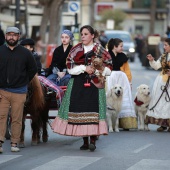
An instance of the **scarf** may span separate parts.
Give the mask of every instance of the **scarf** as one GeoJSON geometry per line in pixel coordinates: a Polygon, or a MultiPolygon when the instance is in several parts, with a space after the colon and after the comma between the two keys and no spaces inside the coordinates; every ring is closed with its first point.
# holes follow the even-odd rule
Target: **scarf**
{"type": "Polygon", "coordinates": [[[137,106],[142,106],[140,105],[145,104],[143,102],[138,100],[137,97],[136,97],[134,101],[137,106]]]}
{"type": "MultiPolygon", "coordinates": [[[[83,45],[84,44],[80,43],[78,44],[72,48],[67,58],[66,63],[68,69],[74,68],[77,65],[85,65],[85,57],[86,53],[85,55],[83,45]]],[[[93,51],[93,55],[88,58],[87,65],[90,65],[93,58],[95,57],[99,57],[103,59],[103,62],[104,66],[109,66],[107,67],[112,68],[112,62],[110,54],[100,45],[102,44],[94,43],[94,46],[91,52],[93,51]]]]}

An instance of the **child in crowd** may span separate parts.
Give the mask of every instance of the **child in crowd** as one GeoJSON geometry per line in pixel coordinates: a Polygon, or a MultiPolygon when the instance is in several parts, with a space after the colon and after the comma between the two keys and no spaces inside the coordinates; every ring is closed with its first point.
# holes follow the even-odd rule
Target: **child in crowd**
{"type": "Polygon", "coordinates": [[[20,45],[24,46],[26,48],[31,51],[33,56],[34,56],[37,66],[38,73],[40,76],[41,73],[42,65],[40,61],[41,58],[40,57],[37,52],[35,52],[34,48],[35,44],[34,40],[29,38],[25,39],[20,42],[20,45]]]}

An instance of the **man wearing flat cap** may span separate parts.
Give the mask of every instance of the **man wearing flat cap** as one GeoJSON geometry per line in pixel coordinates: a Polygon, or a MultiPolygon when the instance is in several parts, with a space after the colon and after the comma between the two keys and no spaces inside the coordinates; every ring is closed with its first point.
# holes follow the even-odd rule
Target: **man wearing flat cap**
{"type": "Polygon", "coordinates": [[[37,67],[34,59],[30,51],[18,44],[20,36],[20,30],[16,27],[8,27],[6,30],[5,39],[6,41],[4,45],[0,46],[0,70],[1,74],[0,83],[0,153],[4,152],[3,151],[2,144],[4,142],[6,129],[6,122],[8,114],[9,109],[11,106],[11,116],[12,120],[11,125],[11,152],[18,152],[19,150],[17,145],[20,140],[20,137],[22,125],[22,120],[24,104],[26,99],[27,87],[28,83],[32,80],[37,71],[37,67]]]}

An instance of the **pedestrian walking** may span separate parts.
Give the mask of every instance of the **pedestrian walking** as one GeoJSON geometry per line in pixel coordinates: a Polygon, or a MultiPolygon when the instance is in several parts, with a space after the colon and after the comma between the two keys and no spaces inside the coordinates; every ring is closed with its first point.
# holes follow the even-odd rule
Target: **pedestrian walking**
{"type": "Polygon", "coordinates": [[[110,69],[112,66],[111,58],[109,54],[101,45],[94,42],[94,39],[98,36],[96,31],[89,25],[86,25],[80,28],[81,38],[81,42],[72,48],[67,58],[66,62],[69,74],[71,74],[71,78],[68,84],[66,92],[61,105],[57,116],[52,124],[52,128],[54,132],[64,135],[75,136],[83,137],[84,142],[80,149],[94,151],[96,148],[96,136],[103,135],[107,135],[108,133],[107,125],[105,120],[106,116],[106,102],[105,91],[104,87],[98,80],[97,76],[100,70],[95,70],[91,64],[93,59],[97,57],[103,60],[104,69],[101,75],[106,76],[110,75],[111,71],[110,69]],[[90,136],[90,142],[88,141],[90,136]]]}
{"type": "Polygon", "coordinates": [[[20,140],[20,136],[22,125],[22,120],[24,103],[26,99],[27,87],[28,84],[37,72],[37,69],[35,61],[30,51],[18,44],[20,36],[20,30],[16,27],[7,27],[5,37],[6,43],[0,47],[0,70],[1,74],[0,83],[0,94],[1,98],[0,103],[0,153],[4,152],[3,151],[2,144],[5,140],[5,135],[6,129],[7,119],[9,108],[11,108],[11,152],[19,152],[17,145],[20,140]]]}
{"type": "Polygon", "coordinates": [[[113,68],[111,75],[107,77],[107,91],[108,91],[112,88],[114,84],[118,84],[122,86],[124,90],[123,94],[122,107],[122,108],[119,114],[119,127],[124,129],[125,130],[133,129],[137,129],[137,124],[136,115],[132,98],[132,90],[131,92],[132,84],[132,76],[130,68],[128,62],[128,58],[123,52],[123,42],[121,39],[117,38],[111,38],[108,43],[108,50],[112,58],[113,68]]]}
{"type": "Polygon", "coordinates": [[[99,40],[101,44],[105,49],[106,47],[107,42],[108,44],[108,40],[107,36],[106,36],[104,31],[103,30],[101,31],[100,32],[99,40]]]}
{"type": "Polygon", "coordinates": [[[151,67],[156,70],[162,68],[161,73],[159,73],[155,80],[153,87],[151,101],[149,105],[148,110],[146,115],[146,119],[145,123],[148,124],[155,124],[161,126],[156,130],[159,131],[163,131],[168,129],[169,133],[170,131],[170,81],[170,38],[166,38],[164,41],[164,52],[161,56],[157,61],[155,61],[153,56],[150,54],[147,55],[147,58],[151,67]]]}
{"type": "Polygon", "coordinates": [[[144,39],[142,35],[143,34],[138,34],[135,39],[136,45],[136,52],[138,55],[138,59],[139,57],[140,62],[142,62],[144,53],[145,44],[144,39]]]}
{"type": "Polygon", "coordinates": [[[72,47],[71,42],[72,42],[74,38],[73,33],[69,30],[63,30],[61,34],[61,40],[62,44],[54,50],[53,55],[52,61],[50,66],[45,70],[47,78],[57,85],[60,86],[67,86],[68,83],[71,77],[70,73],[69,75],[68,73],[66,65],[66,59],[72,47]]]}
{"type": "Polygon", "coordinates": [[[37,36],[35,39],[35,51],[37,52],[41,59],[42,63],[43,63],[45,58],[46,48],[48,44],[44,43],[41,37],[42,36],[37,36]]]}

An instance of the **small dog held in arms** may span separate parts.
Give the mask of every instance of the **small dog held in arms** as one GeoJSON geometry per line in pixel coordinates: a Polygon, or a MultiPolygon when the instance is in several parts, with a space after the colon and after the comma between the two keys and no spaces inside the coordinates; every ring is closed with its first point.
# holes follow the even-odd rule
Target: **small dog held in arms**
{"type": "Polygon", "coordinates": [[[106,98],[106,107],[107,105],[106,113],[108,126],[109,132],[113,132],[113,128],[115,132],[119,132],[119,113],[122,107],[123,90],[123,89],[119,84],[115,84],[107,93],[106,98]]]}
{"type": "Polygon", "coordinates": [[[103,59],[99,57],[95,57],[97,58],[92,59],[92,64],[93,68],[98,70],[99,72],[97,74],[98,79],[100,83],[105,83],[105,78],[102,74],[102,73],[104,69],[103,63],[103,59]]]}
{"type": "Polygon", "coordinates": [[[143,122],[145,122],[146,113],[151,99],[150,95],[150,91],[149,86],[145,84],[141,84],[141,85],[137,87],[137,94],[136,92],[134,103],[135,101],[135,109],[137,116],[139,120],[139,130],[144,130],[149,131],[148,125],[147,125],[143,122]]]}

